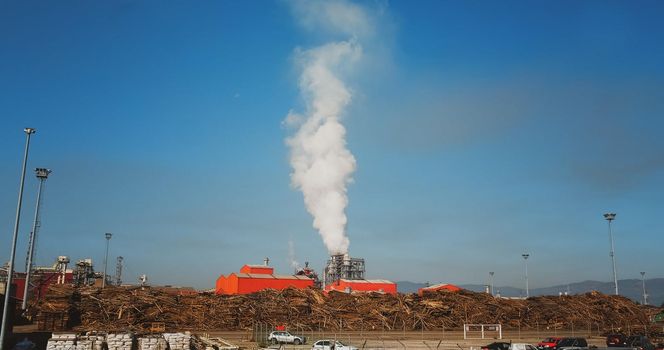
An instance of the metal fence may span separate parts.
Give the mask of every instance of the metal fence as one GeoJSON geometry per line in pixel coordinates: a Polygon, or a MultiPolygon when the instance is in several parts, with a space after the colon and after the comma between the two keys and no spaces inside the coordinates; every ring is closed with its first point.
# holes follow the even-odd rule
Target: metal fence
{"type": "MultiPolygon", "coordinates": [[[[286,328],[292,334],[307,337],[307,344],[300,346],[279,344],[275,345],[269,344],[267,340],[269,333],[275,330],[275,325],[264,323],[255,323],[251,335],[251,341],[256,343],[257,348],[290,349],[311,349],[312,344],[319,340],[337,340],[360,349],[404,349],[475,350],[486,344],[499,340],[498,332],[493,338],[489,333],[484,339],[470,339],[464,340],[464,327],[429,330],[422,329],[415,331],[404,328],[400,330],[383,330],[370,329],[331,331],[320,328],[316,329],[286,328]]],[[[662,325],[643,324],[614,324],[609,327],[593,322],[582,323],[576,322],[571,322],[567,324],[545,325],[537,324],[533,327],[508,326],[502,325],[502,341],[508,341],[535,343],[547,337],[556,336],[585,337],[593,345],[603,345],[607,334],[618,332],[628,335],[657,334],[664,334],[664,329],[662,325]]]]}

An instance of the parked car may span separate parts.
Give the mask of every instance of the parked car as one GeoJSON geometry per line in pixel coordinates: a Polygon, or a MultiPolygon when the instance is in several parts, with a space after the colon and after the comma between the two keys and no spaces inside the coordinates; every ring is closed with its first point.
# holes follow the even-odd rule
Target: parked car
{"type": "Polygon", "coordinates": [[[653,350],[656,348],[655,347],[646,336],[642,336],[636,335],[634,336],[629,336],[626,340],[627,347],[634,349],[643,350],[653,350]]]}
{"type": "Polygon", "coordinates": [[[267,339],[270,343],[275,344],[279,343],[284,344],[293,344],[298,345],[306,343],[306,337],[293,335],[286,331],[274,331],[269,334],[267,339]]]}
{"type": "Polygon", "coordinates": [[[565,337],[560,340],[555,346],[554,350],[571,350],[588,349],[588,344],[585,338],[573,337],[565,337]]]}
{"type": "Polygon", "coordinates": [[[481,347],[481,350],[509,350],[510,346],[510,343],[506,342],[495,342],[481,347]]]}
{"type": "Polygon", "coordinates": [[[537,349],[534,345],[525,343],[512,343],[509,348],[509,350],[537,350],[537,349]]]}
{"type": "Polygon", "coordinates": [[[609,334],[606,339],[606,343],[607,347],[626,347],[627,345],[626,341],[627,337],[623,334],[609,334]]]}
{"type": "Polygon", "coordinates": [[[540,349],[544,349],[555,348],[556,344],[563,338],[561,337],[549,337],[544,339],[540,342],[535,345],[540,349]]]}
{"type": "Polygon", "coordinates": [[[339,341],[329,340],[319,340],[312,345],[312,350],[358,350],[358,348],[350,345],[346,345],[339,341]]]}

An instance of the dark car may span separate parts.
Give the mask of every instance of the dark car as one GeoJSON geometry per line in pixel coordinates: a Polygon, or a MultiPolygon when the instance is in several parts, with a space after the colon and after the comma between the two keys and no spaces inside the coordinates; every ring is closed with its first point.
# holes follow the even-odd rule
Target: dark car
{"type": "Polygon", "coordinates": [[[620,334],[609,334],[606,339],[606,343],[607,347],[626,347],[627,345],[626,341],[627,339],[626,335],[620,334]]]}
{"type": "Polygon", "coordinates": [[[630,347],[634,349],[643,350],[653,350],[656,348],[655,347],[646,336],[630,336],[626,339],[627,347],[630,347]]]}
{"type": "Polygon", "coordinates": [[[553,349],[558,350],[569,348],[588,348],[588,344],[585,338],[571,337],[565,337],[560,340],[553,349]]]}
{"type": "Polygon", "coordinates": [[[504,342],[495,342],[482,347],[481,346],[481,350],[509,350],[510,346],[510,343],[504,342]]]}

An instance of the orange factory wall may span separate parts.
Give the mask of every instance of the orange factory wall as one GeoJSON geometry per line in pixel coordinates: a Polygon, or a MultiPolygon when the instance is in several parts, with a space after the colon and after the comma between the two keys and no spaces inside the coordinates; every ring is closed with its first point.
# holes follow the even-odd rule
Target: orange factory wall
{"type": "Polygon", "coordinates": [[[222,275],[217,279],[216,286],[216,294],[237,294],[238,286],[237,280],[237,276],[233,273],[227,277],[222,275]]]}
{"type": "Polygon", "coordinates": [[[389,294],[397,294],[397,283],[384,283],[374,282],[370,283],[364,282],[354,282],[345,280],[341,280],[332,284],[325,287],[326,291],[333,290],[342,292],[346,292],[346,288],[350,288],[351,292],[381,292],[389,294]]]}
{"type": "Polygon", "coordinates": [[[282,290],[291,287],[302,289],[309,287],[313,287],[314,283],[313,279],[283,279],[271,277],[272,278],[263,278],[239,277],[234,273],[232,273],[228,276],[221,276],[217,279],[216,286],[216,294],[246,294],[256,292],[265,289],[271,289],[282,290]]]}
{"type": "Polygon", "coordinates": [[[313,280],[277,279],[265,279],[243,278],[237,278],[238,284],[237,294],[246,294],[270,288],[272,289],[281,290],[291,287],[302,289],[309,287],[313,287],[313,280]]]}

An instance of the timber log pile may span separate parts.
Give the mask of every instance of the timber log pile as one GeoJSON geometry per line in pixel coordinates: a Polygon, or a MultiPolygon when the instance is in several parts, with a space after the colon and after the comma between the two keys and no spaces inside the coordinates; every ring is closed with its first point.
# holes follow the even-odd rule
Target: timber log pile
{"type": "Polygon", "coordinates": [[[649,316],[658,309],[639,306],[625,297],[609,296],[595,292],[570,296],[543,296],[520,300],[495,298],[488,294],[466,291],[425,293],[422,297],[415,294],[350,294],[331,292],[328,296],[315,289],[304,290],[288,289],[281,291],[267,290],[252,294],[223,296],[206,293],[187,295],[174,295],[149,287],[134,287],[78,288],[55,284],[33,310],[37,319],[42,315],[62,311],[78,322],[69,326],[75,330],[97,331],[146,331],[152,322],[162,322],[168,331],[197,330],[250,330],[255,324],[262,323],[270,325],[286,324],[290,328],[305,330],[347,331],[360,330],[408,330],[461,329],[464,324],[502,324],[504,328],[539,329],[589,329],[606,331],[649,324],[649,316]]]}

